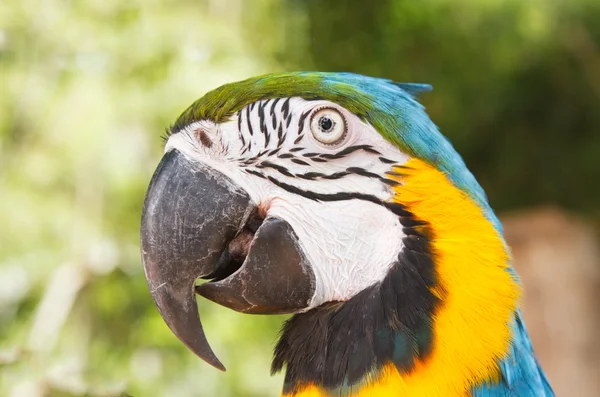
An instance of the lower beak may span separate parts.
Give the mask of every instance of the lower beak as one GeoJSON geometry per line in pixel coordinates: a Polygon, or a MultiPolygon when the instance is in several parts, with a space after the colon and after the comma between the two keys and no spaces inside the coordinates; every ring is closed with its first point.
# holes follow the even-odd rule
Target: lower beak
{"type": "Polygon", "coordinates": [[[146,279],[152,296],[163,319],[175,335],[191,350],[205,361],[222,370],[226,370],[212,350],[206,339],[197,309],[195,291],[209,299],[238,311],[250,313],[291,313],[307,307],[315,291],[315,278],[293,229],[285,220],[267,217],[258,228],[247,228],[257,210],[248,193],[223,174],[203,164],[191,161],[178,151],[172,149],[163,157],[149,185],[142,212],[141,231],[141,250],[146,279]],[[201,277],[214,280],[195,287],[195,281],[201,277]]]}

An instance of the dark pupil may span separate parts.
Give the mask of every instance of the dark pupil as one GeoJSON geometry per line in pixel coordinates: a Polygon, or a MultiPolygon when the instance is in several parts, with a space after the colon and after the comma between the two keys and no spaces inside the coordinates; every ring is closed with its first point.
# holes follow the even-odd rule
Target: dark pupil
{"type": "Polygon", "coordinates": [[[330,132],[330,131],[333,127],[334,124],[332,120],[326,117],[322,117],[319,122],[320,122],[320,128],[321,128],[323,132],[330,132]]]}

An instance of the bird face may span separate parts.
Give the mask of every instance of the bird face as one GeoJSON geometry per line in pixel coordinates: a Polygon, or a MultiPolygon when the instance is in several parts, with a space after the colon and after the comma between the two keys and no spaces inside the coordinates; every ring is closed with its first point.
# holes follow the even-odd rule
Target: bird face
{"type": "Polygon", "coordinates": [[[346,300],[368,286],[382,279],[401,248],[402,229],[397,217],[382,204],[390,199],[395,181],[386,177],[392,163],[400,165],[407,161],[408,157],[382,138],[372,127],[342,107],[327,101],[308,101],[298,98],[268,99],[253,103],[240,110],[230,121],[220,124],[207,121],[197,122],[172,135],[166,145],[166,152],[178,152],[195,164],[203,164],[221,173],[248,194],[255,217],[269,221],[275,219],[285,222],[293,230],[309,271],[314,274],[314,290],[306,307],[316,307],[325,302],[346,300]]]}
{"type": "Polygon", "coordinates": [[[165,145],[165,155],[151,182],[146,199],[142,224],[142,253],[149,286],[163,317],[177,336],[200,356],[215,365],[220,366],[203,340],[193,290],[209,299],[238,311],[250,313],[293,313],[317,307],[327,302],[348,300],[359,292],[383,279],[402,250],[403,228],[397,216],[385,204],[390,203],[396,181],[387,176],[394,165],[402,166],[410,157],[381,136],[369,123],[343,107],[330,101],[288,97],[262,99],[245,105],[223,122],[205,119],[192,122],[172,132],[165,145]],[[200,277],[212,280],[194,288],[195,280],[200,277]]]}

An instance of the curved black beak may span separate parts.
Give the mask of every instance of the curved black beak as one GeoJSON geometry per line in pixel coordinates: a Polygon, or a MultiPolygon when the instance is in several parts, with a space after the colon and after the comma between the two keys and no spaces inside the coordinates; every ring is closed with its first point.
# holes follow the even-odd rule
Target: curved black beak
{"type": "Polygon", "coordinates": [[[144,202],[141,225],[141,250],[146,279],[152,296],[165,322],[176,336],[191,350],[201,358],[218,369],[225,370],[207,342],[197,309],[195,291],[213,301],[241,312],[254,313],[289,313],[307,307],[315,291],[315,278],[294,232],[288,222],[275,218],[268,218],[253,232],[246,227],[256,208],[248,194],[225,175],[201,163],[190,161],[180,152],[172,150],[165,154],[151,180],[144,202]],[[195,287],[195,280],[201,277],[215,280],[195,287]]]}
{"type": "Polygon", "coordinates": [[[226,177],[212,169],[190,161],[177,151],[172,150],[163,157],[149,185],[142,212],[141,233],[141,248],[143,265],[150,291],[162,317],[175,335],[202,359],[219,369],[226,370],[214,354],[207,341],[199,317],[194,290],[196,279],[210,274],[223,250],[241,227],[251,204],[249,196],[226,177]]]}

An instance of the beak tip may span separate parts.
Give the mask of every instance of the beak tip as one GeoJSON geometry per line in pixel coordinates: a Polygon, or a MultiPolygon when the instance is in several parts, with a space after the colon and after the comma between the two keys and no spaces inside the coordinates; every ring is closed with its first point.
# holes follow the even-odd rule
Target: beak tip
{"type": "Polygon", "coordinates": [[[217,369],[221,371],[226,372],[226,368],[225,367],[217,357],[211,351],[210,354],[205,354],[201,355],[196,353],[201,359],[210,365],[217,369]]]}
{"type": "Polygon", "coordinates": [[[223,372],[226,372],[226,368],[225,367],[222,363],[218,362],[218,365],[214,365],[214,367],[223,372]]]}

